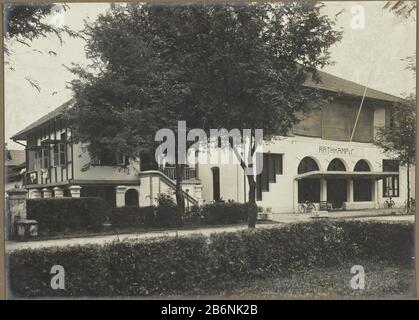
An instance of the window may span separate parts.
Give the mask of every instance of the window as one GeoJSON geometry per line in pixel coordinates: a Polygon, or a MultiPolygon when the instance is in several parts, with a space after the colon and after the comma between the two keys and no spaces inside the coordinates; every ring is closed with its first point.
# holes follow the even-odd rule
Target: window
{"type": "Polygon", "coordinates": [[[53,146],[53,164],[54,166],[58,166],[59,164],[59,149],[58,144],[53,146]]]}
{"type": "Polygon", "coordinates": [[[269,191],[269,183],[276,183],[276,175],[283,174],[283,167],[282,154],[263,153],[263,169],[261,173],[256,176],[257,192],[257,199],[258,201],[262,200],[262,191],[269,191]]]}
{"type": "Polygon", "coordinates": [[[119,165],[127,165],[128,163],[128,157],[127,157],[124,155],[120,153],[117,153],[116,156],[116,164],[119,165]]]}
{"type": "Polygon", "coordinates": [[[63,143],[58,143],[60,144],[55,144],[53,147],[53,165],[56,166],[64,166],[66,163],[66,153],[65,144],[63,143]]]}
{"type": "Polygon", "coordinates": [[[370,167],[366,161],[364,160],[360,160],[355,164],[354,171],[365,171],[363,172],[371,171],[370,168],[370,167]]]}
{"type": "Polygon", "coordinates": [[[218,167],[214,167],[210,170],[212,170],[213,180],[213,200],[215,201],[219,201],[221,200],[220,193],[220,170],[218,167]]]}
{"type": "Polygon", "coordinates": [[[387,127],[392,128],[394,127],[395,123],[394,111],[390,109],[387,108],[385,111],[385,122],[387,127]]]}
{"type": "Polygon", "coordinates": [[[128,165],[129,163],[129,158],[126,156],[119,153],[118,153],[103,151],[97,156],[92,156],[91,161],[92,165],[112,166],[119,165],[128,165]]]}
{"type": "Polygon", "coordinates": [[[115,154],[108,152],[102,152],[99,157],[98,159],[99,165],[107,166],[111,166],[116,164],[115,154]]]}
{"type": "Polygon", "coordinates": [[[327,171],[346,171],[345,165],[343,163],[340,159],[335,158],[330,162],[328,166],[327,171]]]}
{"type": "MultiPolygon", "coordinates": [[[[383,196],[386,197],[399,197],[399,177],[398,175],[396,176],[389,176],[384,178],[383,181],[383,196]]],[[[387,160],[383,160],[383,171],[386,172],[399,172],[399,162],[396,160],[389,160],[385,159],[387,160]]]]}
{"type": "Polygon", "coordinates": [[[46,148],[42,148],[44,149],[41,149],[41,161],[40,159],[41,167],[42,169],[46,169],[49,168],[50,164],[49,160],[49,156],[50,150],[46,148]]]}
{"type": "Polygon", "coordinates": [[[302,174],[308,172],[314,171],[318,171],[320,170],[316,162],[316,161],[309,157],[304,157],[300,162],[297,171],[298,174],[302,174]]]}
{"type": "Polygon", "coordinates": [[[34,171],[38,171],[39,170],[41,166],[40,163],[40,159],[41,157],[39,152],[37,151],[35,151],[33,152],[34,156],[33,169],[34,171]]]}
{"type": "Polygon", "coordinates": [[[59,164],[61,165],[65,165],[66,163],[66,154],[65,145],[64,143],[60,143],[59,146],[59,164]]]}

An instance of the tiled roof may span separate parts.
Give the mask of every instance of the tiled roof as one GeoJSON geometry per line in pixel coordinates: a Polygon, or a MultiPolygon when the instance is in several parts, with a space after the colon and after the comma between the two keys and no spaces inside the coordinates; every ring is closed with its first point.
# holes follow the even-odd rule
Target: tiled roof
{"type": "Polygon", "coordinates": [[[64,112],[65,108],[71,104],[72,100],[69,100],[52,111],[42,117],[28,126],[17,133],[10,138],[13,140],[25,140],[26,138],[26,134],[33,129],[40,126],[41,125],[48,122],[48,121],[53,119],[60,115],[64,112]]]}
{"type": "Polygon", "coordinates": [[[5,166],[20,166],[24,164],[25,162],[25,150],[5,150],[5,166]]]}
{"type": "MultiPolygon", "coordinates": [[[[304,86],[316,88],[338,93],[356,96],[363,96],[365,88],[365,86],[333,75],[322,71],[318,71],[321,81],[322,82],[317,83],[309,77],[304,84],[304,86]]],[[[366,93],[366,98],[368,98],[390,102],[401,102],[402,98],[380,91],[372,89],[368,87],[366,93]]]]}
{"type": "MultiPolygon", "coordinates": [[[[303,86],[316,88],[332,92],[354,96],[363,96],[365,86],[327,73],[322,71],[318,71],[321,81],[317,83],[309,77],[305,82],[303,86]]],[[[33,129],[49,121],[62,114],[66,107],[71,104],[72,100],[68,101],[28,126],[11,137],[12,140],[25,140],[27,134],[33,129]]],[[[369,98],[393,103],[396,102],[401,102],[402,98],[380,91],[368,88],[366,92],[366,98],[369,98]]]]}

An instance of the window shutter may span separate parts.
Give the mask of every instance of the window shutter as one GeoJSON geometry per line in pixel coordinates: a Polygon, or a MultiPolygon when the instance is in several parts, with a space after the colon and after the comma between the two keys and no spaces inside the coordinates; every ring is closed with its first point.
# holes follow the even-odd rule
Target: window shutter
{"type": "Polygon", "coordinates": [[[56,143],[53,147],[53,164],[54,166],[58,166],[59,164],[59,147],[56,143]]]}

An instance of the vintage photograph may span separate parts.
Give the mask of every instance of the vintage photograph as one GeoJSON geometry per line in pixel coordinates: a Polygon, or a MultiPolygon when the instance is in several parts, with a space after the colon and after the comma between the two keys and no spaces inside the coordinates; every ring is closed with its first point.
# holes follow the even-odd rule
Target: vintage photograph
{"type": "MultiPolygon", "coordinates": [[[[6,3],[3,7],[4,82],[6,295],[8,299],[47,298],[85,298],[280,299],[415,298],[417,293],[415,271],[416,51],[416,1],[318,1],[228,2],[204,1],[103,3],[6,3]]],[[[237,306],[204,310],[169,307],[161,309],[161,315],[197,316],[198,312],[227,315],[243,313],[237,306]]],[[[247,315],[258,310],[248,304],[247,315]]]]}

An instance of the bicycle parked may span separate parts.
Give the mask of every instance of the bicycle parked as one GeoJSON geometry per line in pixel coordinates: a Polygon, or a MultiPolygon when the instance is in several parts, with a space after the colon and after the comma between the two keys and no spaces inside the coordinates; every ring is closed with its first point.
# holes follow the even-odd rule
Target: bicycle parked
{"type": "Polygon", "coordinates": [[[315,205],[312,202],[306,201],[304,203],[300,203],[298,207],[299,212],[302,213],[310,213],[316,209],[315,205]]]}
{"type": "Polygon", "coordinates": [[[394,199],[393,201],[391,196],[390,198],[389,196],[389,199],[388,197],[384,203],[384,208],[388,209],[389,208],[393,208],[395,205],[394,199]]]}

